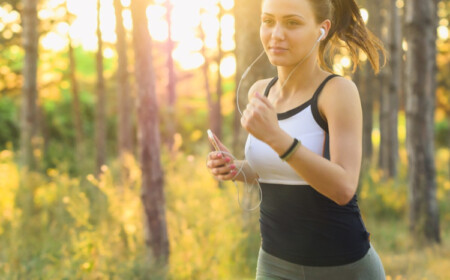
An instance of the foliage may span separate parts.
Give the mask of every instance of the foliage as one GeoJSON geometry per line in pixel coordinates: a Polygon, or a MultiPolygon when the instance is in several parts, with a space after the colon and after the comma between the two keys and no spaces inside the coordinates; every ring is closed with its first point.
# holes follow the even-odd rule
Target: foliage
{"type": "Polygon", "coordinates": [[[2,116],[0,119],[0,150],[5,149],[8,142],[12,143],[14,147],[18,147],[19,134],[17,106],[15,106],[13,98],[5,97],[0,99],[0,115],[2,116]]]}
{"type": "MultiPolygon", "coordinates": [[[[145,246],[142,211],[140,203],[140,169],[132,156],[126,159],[129,177],[125,182],[119,181],[120,162],[115,158],[117,126],[116,82],[113,78],[117,67],[116,58],[105,58],[105,72],[108,97],[108,151],[111,159],[109,168],[105,167],[99,178],[80,175],[94,169],[94,122],[96,74],[95,53],[75,46],[76,73],[79,80],[85,151],[86,155],[82,162],[76,162],[74,152],[75,134],[73,125],[72,100],[67,50],[57,51],[39,49],[40,56],[38,77],[41,117],[40,128],[43,139],[41,165],[42,173],[28,173],[17,166],[14,156],[19,142],[19,127],[20,95],[22,82],[23,52],[21,47],[19,17],[4,23],[5,17],[0,19],[0,68],[0,279],[163,279],[164,272],[152,263],[145,246]]],[[[167,139],[169,123],[173,121],[177,131],[173,151],[163,151],[163,162],[166,184],[166,210],[171,252],[167,279],[253,279],[260,240],[256,211],[244,222],[244,213],[238,206],[234,184],[224,184],[220,186],[204,168],[207,144],[204,133],[208,125],[208,113],[204,89],[204,77],[199,69],[177,73],[177,102],[173,117],[165,106],[164,71],[165,64],[164,45],[155,48],[155,58],[162,138],[167,139]]],[[[400,148],[399,176],[395,179],[385,179],[383,174],[373,167],[361,176],[359,201],[376,249],[382,258],[389,279],[447,279],[450,266],[450,207],[447,202],[450,198],[450,151],[448,147],[450,125],[450,71],[449,64],[450,39],[438,40],[438,83],[435,125],[436,139],[437,195],[440,207],[443,241],[441,246],[424,250],[416,248],[408,233],[407,155],[404,146],[400,148]]],[[[222,109],[224,120],[224,143],[230,143],[234,106],[234,80],[230,78],[223,83],[222,109]]],[[[54,30],[56,25],[66,19],[49,17],[41,26],[41,34],[54,30]]],[[[1,1],[0,7],[9,12],[21,8],[19,0],[1,1]]],[[[399,139],[404,144],[406,133],[404,112],[399,114],[399,139]]],[[[440,1],[442,10],[449,10],[450,2],[440,1]]],[[[441,19],[448,17],[447,12],[441,19]]],[[[105,43],[105,47],[114,47],[105,43]]]]}
{"type": "Polygon", "coordinates": [[[218,182],[214,180],[205,167],[206,155],[200,156],[187,155],[177,152],[172,158],[167,158],[164,165],[168,174],[167,191],[167,201],[169,232],[171,247],[171,279],[240,279],[253,276],[256,265],[255,254],[259,247],[260,241],[257,222],[258,216],[257,211],[250,213],[246,224],[243,220],[243,213],[237,202],[237,193],[236,186],[231,183],[218,187],[218,182]]]}
{"type": "MultiPolygon", "coordinates": [[[[146,254],[142,235],[141,208],[138,191],[139,179],[133,171],[127,188],[120,188],[115,184],[110,171],[105,167],[99,181],[89,175],[87,181],[71,177],[54,169],[48,169],[47,174],[29,173],[19,170],[13,160],[14,153],[5,149],[0,155],[0,186],[2,193],[0,200],[0,245],[2,249],[0,255],[0,279],[148,279],[148,275],[154,275],[157,280],[157,269],[152,268],[146,254]]],[[[137,170],[137,165],[130,163],[130,169],[137,170]]]]}
{"type": "MultiPolygon", "coordinates": [[[[128,158],[129,179],[121,185],[115,178],[118,172],[113,165],[113,171],[104,166],[102,175],[97,179],[90,175],[85,179],[73,178],[55,169],[48,169],[46,174],[28,173],[19,170],[14,161],[14,152],[5,149],[0,155],[1,198],[0,203],[0,247],[4,249],[0,254],[0,279],[25,279],[157,279],[157,269],[149,265],[143,238],[142,215],[139,192],[140,172],[136,162],[132,158],[128,158]]],[[[240,218],[240,210],[234,200],[235,191],[232,185],[220,189],[204,167],[204,159],[177,153],[172,158],[166,157],[166,172],[176,176],[167,176],[167,215],[171,248],[169,279],[232,279],[237,272],[252,275],[255,265],[249,266],[245,253],[251,243],[253,253],[257,250],[259,239],[252,236],[254,242],[248,242],[249,232],[244,230],[240,218]]]]}
{"type": "MultiPolygon", "coordinates": [[[[16,166],[14,153],[10,148],[0,152],[0,245],[0,279],[163,279],[163,271],[158,270],[147,256],[144,238],[139,188],[140,184],[140,168],[132,157],[127,158],[128,179],[124,182],[119,181],[119,162],[114,162],[110,168],[104,167],[99,178],[90,175],[85,178],[72,177],[55,169],[48,169],[45,174],[25,172],[16,166]]],[[[162,157],[166,183],[166,211],[171,253],[167,279],[253,279],[260,240],[257,221],[258,211],[252,213],[247,223],[243,222],[245,212],[238,207],[235,185],[226,183],[220,188],[205,167],[206,151],[193,155],[179,152],[179,143],[171,153],[164,152],[162,157]]],[[[450,209],[446,202],[450,199],[450,186],[448,165],[450,152],[447,148],[437,151],[438,180],[438,197],[441,207],[443,245],[424,250],[417,249],[408,232],[406,214],[407,208],[406,177],[402,151],[399,179],[385,181],[379,172],[373,169],[363,176],[360,195],[361,210],[372,237],[372,242],[382,259],[389,279],[445,279],[449,267],[450,223],[450,209]]]]}

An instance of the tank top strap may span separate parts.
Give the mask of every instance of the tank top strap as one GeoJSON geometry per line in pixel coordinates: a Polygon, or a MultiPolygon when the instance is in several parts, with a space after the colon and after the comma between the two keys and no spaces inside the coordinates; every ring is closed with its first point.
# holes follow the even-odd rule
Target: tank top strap
{"type": "Polygon", "coordinates": [[[277,82],[278,78],[276,75],[269,83],[266,88],[264,94],[265,97],[268,97],[268,95],[270,91],[270,90],[275,83],[277,82]]]}
{"type": "Polygon", "coordinates": [[[318,107],[318,99],[320,95],[320,94],[327,83],[328,81],[335,77],[339,77],[339,75],[333,74],[332,74],[325,78],[324,80],[319,86],[312,97],[311,108],[313,116],[316,121],[323,130],[328,133],[328,125],[326,121],[327,120],[324,120],[320,114],[318,107]]]}

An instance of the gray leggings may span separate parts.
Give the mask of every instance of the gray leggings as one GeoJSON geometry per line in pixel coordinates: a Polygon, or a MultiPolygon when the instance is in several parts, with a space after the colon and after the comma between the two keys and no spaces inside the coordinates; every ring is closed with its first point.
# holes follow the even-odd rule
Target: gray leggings
{"type": "Polygon", "coordinates": [[[358,261],[345,265],[320,267],[299,265],[281,259],[267,253],[260,248],[258,259],[256,280],[319,280],[323,279],[332,280],[385,280],[385,274],[383,266],[379,257],[375,250],[371,247],[366,255],[358,261]]]}

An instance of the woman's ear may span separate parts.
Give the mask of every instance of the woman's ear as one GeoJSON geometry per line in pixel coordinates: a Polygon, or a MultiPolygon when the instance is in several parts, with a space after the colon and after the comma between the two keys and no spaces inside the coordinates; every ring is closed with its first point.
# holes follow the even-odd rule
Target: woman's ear
{"type": "Polygon", "coordinates": [[[326,32],[324,28],[322,28],[324,27],[320,28],[321,35],[319,37],[317,41],[320,42],[325,36],[326,32]]]}
{"type": "Polygon", "coordinates": [[[327,19],[323,22],[321,24],[320,30],[321,34],[318,39],[318,41],[320,41],[324,39],[328,34],[329,29],[330,31],[331,25],[331,21],[327,19]]]}

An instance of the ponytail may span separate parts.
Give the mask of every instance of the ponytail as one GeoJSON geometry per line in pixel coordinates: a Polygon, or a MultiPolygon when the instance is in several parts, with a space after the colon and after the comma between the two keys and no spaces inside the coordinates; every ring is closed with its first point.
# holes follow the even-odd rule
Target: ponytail
{"type": "MultiPolygon", "coordinates": [[[[371,32],[367,28],[360,13],[359,7],[354,0],[330,0],[332,4],[331,15],[331,28],[327,37],[321,42],[320,46],[319,57],[321,65],[331,71],[329,65],[332,65],[332,58],[344,42],[350,53],[353,64],[353,73],[359,63],[359,51],[362,50],[367,56],[375,72],[378,73],[380,69],[380,54],[383,58],[383,66],[386,62],[386,57],[384,48],[382,42],[371,32]],[[329,59],[328,64],[325,60],[324,55],[326,53],[329,59]]],[[[314,2],[317,0],[312,0],[309,2],[314,2]]]]}

